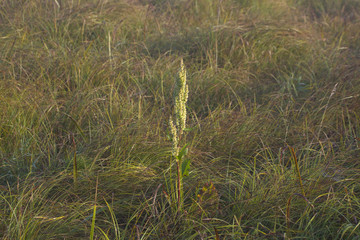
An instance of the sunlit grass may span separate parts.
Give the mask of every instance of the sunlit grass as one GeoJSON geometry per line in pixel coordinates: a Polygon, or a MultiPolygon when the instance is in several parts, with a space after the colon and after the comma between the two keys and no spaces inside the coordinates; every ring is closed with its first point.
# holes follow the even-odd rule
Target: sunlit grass
{"type": "Polygon", "coordinates": [[[360,26],[359,3],[355,0],[322,0],[316,1],[294,0],[188,0],[184,1],[162,0],[117,1],[111,0],[17,1],[2,0],[0,7],[0,239],[297,239],[356,239],[360,234],[359,170],[360,112],[359,96],[360,88],[360,26]],[[186,66],[189,95],[187,104],[186,133],[187,158],[191,159],[188,174],[181,179],[181,212],[174,205],[176,164],[172,159],[172,135],[168,124],[174,108],[174,82],[177,77],[181,58],[186,66]]]}

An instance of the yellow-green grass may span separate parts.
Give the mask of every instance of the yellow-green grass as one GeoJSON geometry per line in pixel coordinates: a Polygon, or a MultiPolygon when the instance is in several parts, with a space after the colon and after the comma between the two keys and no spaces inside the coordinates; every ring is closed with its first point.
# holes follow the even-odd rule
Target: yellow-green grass
{"type": "Polygon", "coordinates": [[[0,0],[0,239],[324,239],[357,239],[360,234],[360,168],[359,164],[360,118],[360,9],[358,0],[215,0],[140,0],[136,1],[118,0],[0,0]],[[172,157],[171,131],[168,122],[173,110],[174,81],[182,58],[186,67],[188,88],[186,143],[191,164],[189,175],[182,178],[183,198],[181,212],[174,207],[174,175],[177,166],[172,157]]]}

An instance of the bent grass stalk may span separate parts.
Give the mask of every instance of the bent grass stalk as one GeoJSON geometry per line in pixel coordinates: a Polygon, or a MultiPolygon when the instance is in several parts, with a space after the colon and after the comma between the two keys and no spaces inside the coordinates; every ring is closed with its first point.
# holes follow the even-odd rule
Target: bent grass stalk
{"type": "Polygon", "coordinates": [[[298,196],[305,200],[306,203],[313,209],[315,208],[313,204],[303,195],[298,193],[294,193],[288,198],[286,208],[286,223],[288,236],[292,235],[291,234],[290,229],[291,218],[290,220],[290,208],[292,199],[294,196],[298,196]]]}
{"type": "Polygon", "coordinates": [[[93,240],[94,238],[95,226],[96,216],[97,200],[98,183],[98,179],[97,177],[96,184],[95,197],[95,201],[93,213],[91,227],[90,236],[90,240],[93,240]]]}
{"type": "Polygon", "coordinates": [[[296,169],[296,172],[298,176],[299,184],[301,188],[303,196],[305,196],[305,191],[303,185],[301,176],[299,167],[297,158],[295,153],[294,148],[293,148],[289,146],[289,148],[293,157],[296,169]]]}
{"type": "Polygon", "coordinates": [[[71,135],[72,139],[74,151],[73,164],[73,175],[74,185],[78,184],[77,183],[78,172],[77,163],[77,149],[75,139],[73,134],[71,135]]]}

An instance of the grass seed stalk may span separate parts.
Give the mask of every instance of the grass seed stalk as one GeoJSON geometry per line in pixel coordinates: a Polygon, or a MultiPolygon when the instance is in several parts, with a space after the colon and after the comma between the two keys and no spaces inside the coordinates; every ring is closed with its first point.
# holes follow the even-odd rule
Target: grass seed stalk
{"type": "Polygon", "coordinates": [[[177,196],[177,200],[179,208],[180,208],[182,200],[183,191],[182,184],[182,179],[185,172],[188,172],[189,164],[188,160],[185,167],[182,166],[183,159],[187,152],[186,144],[180,151],[179,143],[183,135],[184,130],[186,127],[186,105],[188,98],[188,92],[189,94],[188,86],[186,80],[186,70],[182,59],[178,78],[176,78],[174,94],[174,101],[175,125],[171,115],[169,121],[172,138],[172,155],[176,158],[177,172],[177,184],[176,188],[177,196]]]}

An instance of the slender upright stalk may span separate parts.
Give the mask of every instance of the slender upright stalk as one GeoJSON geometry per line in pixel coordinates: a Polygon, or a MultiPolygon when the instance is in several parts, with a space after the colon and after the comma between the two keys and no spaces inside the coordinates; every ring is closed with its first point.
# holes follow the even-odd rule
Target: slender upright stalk
{"type": "Polygon", "coordinates": [[[183,132],[186,127],[186,105],[188,97],[188,87],[186,81],[186,72],[185,67],[181,59],[181,67],[179,72],[179,76],[176,80],[175,85],[174,98],[175,104],[174,106],[175,124],[171,115],[169,122],[172,138],[173,147],[172,148],[172,155],[176,158],[177,172],[176,187],[178,207],[181,208],[182,197],[183,193],[182,182],[182,173],[181,169],[182,159],[184,155],[183,152],[180,152],[179,142],[183,134],[183,132]]]}

